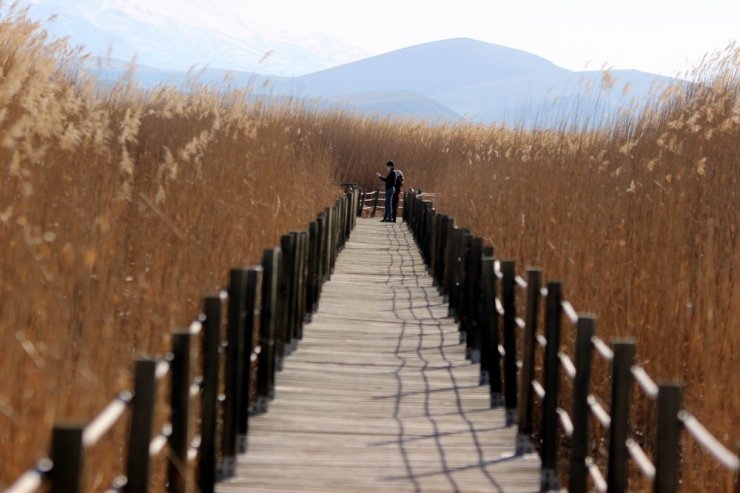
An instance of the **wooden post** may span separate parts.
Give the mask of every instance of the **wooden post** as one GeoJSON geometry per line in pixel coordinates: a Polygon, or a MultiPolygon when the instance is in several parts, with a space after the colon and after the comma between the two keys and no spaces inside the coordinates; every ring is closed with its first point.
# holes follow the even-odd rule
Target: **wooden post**
{"type": "Polygon", "coordinates": [[[311,321],[311,313],[310,308],[307,303],[307,289],[308,267],[308,231],[300,231],[298,234],[298,242],[300,247],[299,252],[299,259],[298,263],[299,267],[299,314],[297,340],[303,340],[303,331],[305,323],[311,321]]]}
{"type": "Polygon", "coordinates": [[[547,288],[545,328],[547,342],[544,358],[544,379],[545,395],[542,410],[542,437],[541,458],[542,462],[541,487],[542,491],[559,490],[559,481],[557,473],[558,418],[556,410],[558,401],[560,366],[558,355],[560,344],[560,334],[562,311],[562,297],[561,284],[557,282],[548,282],[547,288]]]}
{"type": "Polygon", "coordinates": [[[135,361],[134,378],[134,395],[132,406],[127,455],[126,475],[127,479],[125,490],[130,493],[149,491],[150,467],[149,445],[152,438],[154,419],[154,404],[156,396],[157,382],[155,375],[156,371],[157,361],[151,358],[137,357],[135,361]]]}
{"type": "Polygon", "coordinates": [[[518,412],[518,429],[516,443],[516,454],[520,455],[533,452],[535,449],[531,438],[533,430],[533,395],[532,382],[534,378],[535,348],[535,336],[537,331],[541,281],[542,276],[541,270],[530,267],[527,271],[527,288],[525,326],[522,344],[522,367],[520,375],[520,396],[518,412]]]}
{"type": "Polygon", "coordinates": [[[483,240],[478,237],[472,237],[467,262],[467,274],[468,280],[466,284],[467,289],[465,298],[466,302],[466,313],[467,317],[466,336],[466,353],[469,354],[471,363],[476,364],[480,362],[481,350],[480,332],[479,328],[480,324],[481,294],[481,262],[483,254],[483,240]]]}
{"type": "Polygon", "coordinates": [[[375,218],[376,211],[377,209],[380,192],[380,189],[376,189],[375,199],[373,204],[373,208],[371,213],[371,217],[375,218]]]}
{"type": "MultiPolygon", "coordinates": [[[[200,493],[213,493],[217,479],[216,450],[217,407],[219,388],[219,351],[221,336],[223,301],[220,296],[210,296],[205,299],[204,306],[205,317],[203,327],[202,348],[201,352],[203,381],[201,405],[201,424],[200,428],[201,440],[199,449],[197,482],[200,493]]],[[[130,491],[146,491],[135,487],[130,491]]],[[[135,392],[135,400],[139,393],[135,392]]]]}
{"type": "Polygon", "coordinates": [[[295,306],[294,300],[296,295],[295,264],[295,237],[290,234],[284,234],[281,239],[281,244],[283,268],[281,284],[282,310],[283,312],[281,318],[283,322],[283,358],[291,353],[295,348],[293,340],[295,318],[294,314],[295,306]]]}
{"type": "Polygon", "coordinates": [[[466,230],[460,228],[453,229],[450,248],[450,255],[448,264],[449,274],[449,297],[448,316],[457,318],[457,313],[456,306],[459,277],[459,268],[458,270],[459,259],[463,236],[466,230]]]}
{"type": "Polygon", "coordinates": [[[223,478],[230,477],[235,474],[238,436],[238,410],[244,406],[241,391],[244,374],[243,356],[244,352],[244,332],[243,327],[246,293],[246,271],[242,269],[232,269],[230,273],[230,281],[228,291],[228,304],[227,349],[225,368],[225,397],[223,413],[222,458],[219,476],[223,478]]]}
{"type": "Polygon", "coordinates": [[[447,227],[445,251],[445,262],[443,276],[443,286],[445,297],[445,301],[449,302],[452,289],[452,284],[453,272],[452,267],[454,260],[454,240],[456,228],[454,218],[448,218],[447,227]]]}
{"type": "Polygon", "coordinates": [[[481,373],[480,382],[489,384],[491,408],[497,408],[503,406],[503,390],[501,374],[500,357],[498,350],[499,339],[498,334],[498,315],[496,311],[494,302],[496,295],[496,290],[494,272],[494,259],[492,255],[482,258],[483,323],[481,328],[483,332],[482,351],[482,367],[486,371],[481,373]]]}
{"type": "Polygon", "coordinates": [[[179,330],[172,333],[172,350],[173,358],[171,364],[171,395],[170,399],[172,432],[169,438],[169,448],[167,473],[168,479],[168,492],[184,493],[191,490],[190,469],[188,465],[188,454],[190,443],[190,387],[192,383],[193,355],[191,348],[193,337],[189,330],[179,330]]]}
{"type": "Polygon", "coordinates": [[[260,413],[267,412],[269,401],[273,399],[275,394],[274,378],[275,374],[275,353],[276,345],[275,338],[277,297],[278,291],[278,266],[279,248],[264,250],[262,266],[263,272],[262,295],[262,307],[260,315],[260,352],[258,356],[257,397],[255,404],[255,412],[260,413]]]}
{"type": "Polygon", "coordinates": [[[681,439],[682,426],[678,416],[682,402],[682,385],[675,383],[665,383],[659,385],[657,404],[657,415],[655,445],[655,463],[656,473],[653,485],[655,493],[668,493],[678,491],[680,475],[681,439]]]}
{"type": "Polygon", "coordinates": [[[84,489],[84,450],[82,440],[82,436],[84,428],[81,424],[55,424],[52,433],[51,456],[53,467],[50,475],[51,479],[50,493],[81,493],[84,489]]]}
{"type": "Polygon", "coordinates": [[[609,433],[609,447],[607,482],[609,493],[620,493],[627,490],[629,470],[628,465],[628,451],[626,445],[629,429],[629,413],[630,409],[632,376],[631,371],[635,353],[635,345],[633,341],[625,340],[617,340],[612,343],[614,354],[614,358],[612,362],[612,387],[610,412],[611,422],[609,433]]]}
{"type": "Polygon", "coordinates": [[[594,334],[595,326],[595,320],[592,316],[579,315],[577,326],[575,356],[576,374],[573,385],[573,396],[571,417],[573,424],[573,433],[571,443],[571,449],[569,483],[569,493],[585,493],[587,489],[588,469],[585,462],[589,448],[589,422],[590,415],[589,406],[587,401],[590,389],[590,382],[592,359],[592,344],[591,340],[594,334]]]}
{"type": "Polygon", "coordinates": [[[516,425],[517,405],[517,362],[516,339],[515,276],[516,278],[515,262],[510,260],[501,262],[501,268],[503,276],[502,283],[502,302],[504,310],[503,323],[504,348],[505,354],[504,364],[506,420],[507,426],[516,425]]]}
{"type": "Polygon", "coordinates": [[[318,259],[319,255],[318,248],[318,222],[312,222],[309,227],[309,241],[308,264],[307,287],[307,300],[310,312],[315,313],[318,308],[318,259]]]}
{"type": "Polygon", "coordinates": [[[473,237],[469,230],[465,229],[462,238],[462,242],[460,248],[460,252],[459,261],[457,265],[458,269],[458,287],[456,299],[456,306],[457,320],[459,324],[460,343],[466,342],[467,334],[466,330],[468,317],[467,308],[467,300],[468,290],[467,283],[470,281],[471,277],[467,271],[467,261],[472,245],[472,241],[473,237]]]}
{"type": "MultiPolygon", "coordinates": [[[[304,245],[301,240],[301,235],[299,231],[292,231],[291,233],[295,246],[293,254],[294,255],[293,266],[293,296],[292,301],[293,305],[292,312],[293,320],[291,324],[293,333],[292,331],[293,350],[297,349],[298,342],[301,338],[303,319],[303,304],[305,301],[304,285],[305,281],[304,274],[304,266],[302,262],[304,245]]],[[[325,230],[330,229],[330,223],[327,222],[325,230]]],[[[328,257],[324,265],[329,269],[328,257]]]]}
{"type": "Polygon", "coordinates": [[[256,388],[256,352],[259,345],[259,320],[261,305],[262,283],[262,266],[249,268],[247,274],[247,282],[244,327],[244,338],[245,342],[243,356],[244,376],[241,389],[242,395],[242,406],[239,410],[239,452],[245,453],[248,447],[249,415],[253,408],[256,388]]]}

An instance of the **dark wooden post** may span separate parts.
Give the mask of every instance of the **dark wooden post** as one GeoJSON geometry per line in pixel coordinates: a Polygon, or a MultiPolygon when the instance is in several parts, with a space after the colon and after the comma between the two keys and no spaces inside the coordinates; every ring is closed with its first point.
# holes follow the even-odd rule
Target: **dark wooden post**
{"type": "Polygon", "coordinates": [[[154,420],[154,404],[156,396],[157,382],[155,375],[156,371],[157,361],[151,358],[137,357],[135,361],[134,378],[134,395],[132,406],[127,455],[126,475],[127,482],[124,490],[131,493],[138,492],[147,492],[149,488],[150,472],[150,463],[149,448],[152,437],[154,420]]]}
{"type": "Polygon", "coordinates": [[[244,339],[245,343],[243,356],[244,376],[241,389],[243,406],[239,409],[239,451],[243,453],[247,451],[248,445],[249,415],[253,408],[256,386],[256,353],[259,342],[259,319],[261,307],[262,281],[262,266],[250,268],[247,272],[247,282],[245,306],[244,333],[244,339]]]}
{"type": "Polygon", "coordinates": [[[308,231],[298,231],[299,255],[299,308],[298,332],[297,335],[298,340],[303,340],[303,331],[305,323],[311,320],[311,312],[307,302],[307,289],[308,267],[308,231]]]}
{"type": "Polygon", "coordinates": [[[515,276],[515,262],[510,260],[501,262],[501,268],[503,276],[502,283],[502,302],[504,310],[503,323],[504,348],[505,356],[504,363],[506,419],[507,427],[516,424],[517,406],[517,362],[516,339],[515,276]]]}
{"type": "MultiPolygon", "coordinates": [[[[297,349],[298,342],[301,338],[303,318],[303,308],[302,304],[304,299],[303,286],[305,280],[303,277],[303,266],[302,262],[304,246],[301,241],[301,236],[299,231],[292,231],[291,234],[295,246],[293,253],[293,285],[292,302],[293,306],[291,311],[293,319],[291,323],[292,333],[293,350],[297,349]]],[[[329,224],[327,221],[325,230],[329,228],[329,224]]],[[[323,264],[328,268],[328,263],[323,264]]]]}
{"type": "Polygon", "coordinates": [[[84,450],[82,440],[83,428],[82,424],[55,424],[52,432],[51,459],[53,463],[53,468],[51,472],[51,482],[50,489],[51,493],[81,493],[84,489],[84,450]]]}
{"type": "MultiPolygon", "coordinates": [[[[223,300],[220,296],[210,296],[205,299],[204,306],[205,319],[203,320],[202,355],[202,371],[203,381],[201,407],[201,438],[198,461],[198,487],[201,493],[213,493],[217,479],[216,450],[217,407],[219,388],[219,350],[221,339],[223,300]]],[[[133,487],[131,491],[146,491],[133,487]]]]}
{"type": "Polygon", "coordinates": [[[457,291],[458,275],[458,269],[459,253],[464,232],[463,228],[455,228],[450,240],[448,268],[449,272],[449,283],[448,316],[457,317],[456,307],[455,307],[457,291]]]}
{"type": "Polygon", "coordinates": [[[276,347],[275,338],[277,297],[278,291],[278,268],[279,248],[264,250],[262,267],[263,271],[262,296],[262,307],[260,315],[260,346],[261,350],[258,357],[258,376],[257,401],[255,405],[255,412],[267,412],[269,401],[274,398],[275,388],[274,382],[275,366],[275,353],[276,347]]]}
{"type": "Polygon", "coordinates": [[[193,337],[189,330],[179,330],[172,333],[172,350],[173,358],[171,364],[171,395],[170,399],[172,432],[169,438],[168,471],[168,491],[180,493],[190,491],[190,470],[188,466],[188,454],[190,442],[190,387],[192,382],[193,360],[193,354],[191,349],[193,337]]]}
{"type": "Polygon", "coordinates": [[[307,287],[307,301],[310,313],[315,313],[318,307],[318,255],[318,222],[312,222],[309,226],[309,241],[308,264],[307,287]]]}
{"type": "Polygon", "coordinates": [[[481,349],[480,332],[479,328],[480,324],[481,292],[481,262],[483,255],[483,239],[474,236],[471,240],[467,261],[467,268],[466,297],[465,295],[466,307],[465,311],[467,316],[466,337],[466,353],[469,354],[471,363],[476,364],[480,362],[480,353],[481,349]]]}
{"type": "Polygon", "coordinates": [[[452,270],[454,259],[454,246],[455,230],[456,230],[454,218],[448,218],[447,227],[445,251],[445,259],[443,277],[443,286],[445,297],[445,301],[449,302],[452,289],[453,268],[452,270]]]}
{"type": "Polygon", "coordinates": [[[444,275],[446,259],[447,259],[446,248],[447,244],[446,239],[448,228],[449,217],[446,215],[439,215],[435,231],[437,232],[436,239],[436,247],[437,253],[435,257],[434,280],[440,294],[444,294],[444,275]]]}
{"type": "Polygon", "coordinates": [[[656,473],[654,483],[654,493],[669,493],[678,491],[680,474],[681,438],[682,425],[678,417],[682,402],[682,385],[675,383],[665,383],[659,385],[657,404],[657,416],[655,446],[655,463],[656,473]]]}
{"type": "Polygon", "coordinates": [[[527,289],[525,321],[525,326],[522,344],[522,367],[520,377],[520,396],[518,412],[518,428],[516,444],[516,454],[520,455],[533,452],[534,448],[531,438],[533,430],[533,395],[532,382],[534,378],[535,348],[535,337],[537,331],[541,281],[541,270],[530,267],[527,271],[527,289]]]}
{"type": "Polygon", "coordinates": [[[628,451],[626,445],[629,429],[629,413],[630,409],[632,376],[631,371],[635,353],[635,343],[627,340],[617,340],[612,343],[614,354],[614,358],[612,362],[612,385],[610,413],[611,421],[609,432],[609,445],[607,484],[610,493],[620,493],[627,490],[629,472],[628,467],[628,451]]]}
{"type": "Polygon", "coordinates": [[[222,460],[219,477],[232,477],[235,473],[238,436],[238,410],[244,406],[241,391],[244,374],[243,356],[244,352],[244,332],[243,327],[246,293],[246,271],[242,269],[232,269],[230,273],[230,281],[228,291],[228,305],[227,350],[225,368],[225,397],[223,415],[222,460]]]}
{"type": "Polygon", "coordinates": [[[294,300],[296,295],[295,268],[295,237],[290,234],[284,234],[281,239],[281,244],[283,267],[281,282],[282,313],[281,318],[283,324],[282,328],[283,344],[283,357],[289,355],[295,348],[293,339],[295,318],[294,314],[295,306],[294,300]]]}
{"type": "Polygon", "coordinates": [[[375,217],[376,212],[378,204],[380,189],[376,189],[375,199],[373,205],[372,214],[371,212],[371,217],[375,217]]]}
{"type": "Polygon", "coordinates": [[[467,271],[468,265],[467,261],[471,250],[473,237],[469,230],[465,229],[463,234],[458,265],[458,287],[456,299],[456,306],[457,320],[459,324],[460,342],[467,342],[467,326],[468,318],[467,307],[468,283],[471,277],[467,271]]]}
{"type": "Polygon", "coordinates": [[[592,316],[579,315],[577,326],[575,356],[576,375],[574,380],[572,410],[571,414],[573,425],[573,433],[571,443],[571,451],[569,481],[569,493],[586,493],[587,487],[588,469],[585,462],[589,447],[589,422],[590,414],[588,400],[592,360],[592,344],[591,340],[594,334],[595,320],[592,316]]]}
{"type": "Polygon", "coordinates": [[[275,322],[275,372],[282,371],[285,352],[286,325],[287,305],[286,297],[287,291],[287,279],[285,265],[285,257],[281,247],[276,249],[277,259],[277,287],[276,304],[274,316],[275,322]]]}
{"type": "Polygon", "coordinates": [[[357,211],[357,216],[361,218],[364,210],[364,208],[366,196],[367,191],[363,189],[361,192],[357,211]]]}
{"type": "Polygon", "coordinates": [[[486,369],[481,374],[480,382],[489,384],[491,408],[497,408],[504,405],[501,373],[500,356],[498,349],[499,340],[498,333],[498,315],[496,311],[494,302],[496,295],[494,272],[494,259],[492,255],[482,258],[482,282],[483,300],[482,304],[483,316],[483,321],[481,329],[483,333],[482,348],[482,368],[486,369]]]}
{"type": "Polygon", "coordinates": [[[544,356],[544,380],[545,394],[542,411],[542,437],[541,458],[542,462],[541,489],[545,491],[558,490],[560,486],[557,474],[558,417],[556,412],[558,400],[560,365],[558,355],[560,344],[560,335],[562,312],[562,297],[561,284],[557,282],[548,282],[547,288],[545,328],[547,343],[544,356]]]}

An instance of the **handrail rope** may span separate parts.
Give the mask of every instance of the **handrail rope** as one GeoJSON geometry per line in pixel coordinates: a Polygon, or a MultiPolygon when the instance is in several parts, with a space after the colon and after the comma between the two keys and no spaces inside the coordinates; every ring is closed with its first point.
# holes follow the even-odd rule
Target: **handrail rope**
{"type": "Polygon", "coordinates": [[[658,396],[659,390],[658,386],[641,366],[637,365],[633,365],[630,370],[635,380],[639,385],[639,386],[651,400],[656,400],[658,396]]]}
{"type": "Polygon", "coordinates": [[[83,429],[82,436],[83,447],[88,448],[96,444],[102,437],[118,420],[123,414],[133,399],[133,393],[129,391],[122,391],[105,407],[101,413],[97,416],[83,429]]]}
{"type": "Polygon", "coordinates": [[[500,269],[500,261],[496,260],[494,262],[494,274],[497,279],[503,279],[503,274],[501,270],[500,269]]]}
{"type": "Polygon", "coordinates": [[[188,462],[192,462],[198,457],[199,449],[202,439],[201,434],[194,437],[189,445],[187,456],[188,462]]]}
{"type": "Polygon", "coordinates": [[[632,458],[644,476],[651,480],[654,480],[656,472],[656,468],[638,443],[631,437],[626,440],[626,446],[632,458]]]}
{"type": "Polygon", "coordinates": [[[199,335],[202,329],[202,325],[201,321],[196,319],[190,325],[188,329],[191,335],[199,335]]]}
{"type": "Polygon", "coordinates": [[[587,398],[587,403],[592,413],[597,419],[605,430],[609,429],[611,425],[611,417],[607,412],[601,405],[593,394],[589,394],[587,398]]]}
{"type": "Polygon", "coordinates": [[[9,488],[5,490],[5,493],[33,493],[40,489],[46,477],[53,469],[53,462],[47,458],[43,458],[36,463],[36,465],[22,474],[9,488]]]}
{"type": "Polygon", "coordinates": [[[607,484],[598,466],[589,455],[585,460],[585,464],[588,470],[589,474],[594,484],[595,489],[600,492],[607,492],[607,484]]]}
{"type": "Polygon", "coordinates": [[[113,480],[111,484],[105,492],[106,493],[115,493],[123,491],[126,487],[128,480],[125,475],[117,475],[113,480]]]}
{"type": "Polygon", "coordinates": [[[564,312],[571,322],[572,324],[576,324],[579,318],[578,314],[572,305],[569,301],[565,300],[561,302],[561,306],[564,312]]]}
{"type": "Polygon", "coordinates": [[[545,348],[547,345],[547,340],[543,335],[539,334],[538,333],[535,337],[538,344],[539,345],[543,348],[545,348]]]}
{"type": "Polygon", "coordinates": [[[556,413],[558,414],[560,423],[565,433],[569,438],[572,437],[574,430],[574,426],[571,419],[569,414],[561,407],[556,407],[556,413]]]}
{"type": "Polygon", "coordinates": [[[502,302],[497,296],[494,301],[495,301],[495,307],[498,314],[498,315],[503,317],[505,314],[505,310],[502,302]]]}
{"type": "Polygon", "coordinates": [[[155,377],[157,381],[162,380],[169,372],[171,368],[172,354],[168,352],[168,355],[157,363],[155,371],[155,377]]]}
{"type": "Polygon", "coordinates": [[[149,448],[149,453],[150,457],[155,457],[159,455],[166,444],[167,444],[168,440],[172,433],[172,427],[170,423],[165,423],[162,427],[158,435],[151,440],[149,448]]]}
{"type": "Polygon", "coordinates": [[[678,418],[689,432],[700,445],[727,469],[737,473],[740,469],[740,458],[730,451],[709,432],[701,423],[697,418],[687,411],[681,410],[678,414],[678,418]]]}
{"type": "Polygon", "coordinates": [[[520,287],[525,290],[528,288],[528,284],[526,280],[525,280],[521,277],[517,275],[516,277],[515,275],[515,283],[520,287]]]}
{"type": "Polygon", "coordinates": [[[592,336],[591,341],[593,346],[602,357],[609,362],[613,361],[614,355],[613,351],[609,347],[603,340],[596,336],[592,336]]]}
{"type": "Polygon", "coordinates": [[[574,380],[576,376],[576,368],[571,359],[567,354],[562,351],[558,352],[558,357],[560,361],[562,366],[566,372],[566,373],[571,380],[574,380]]]}
{"type": "Polygon", "coordinates": [[[531,384],[533,389],[540,399],[544,399],[546,394],[545,390],[540,383],[536,380],[532,380],[531,384]]]}

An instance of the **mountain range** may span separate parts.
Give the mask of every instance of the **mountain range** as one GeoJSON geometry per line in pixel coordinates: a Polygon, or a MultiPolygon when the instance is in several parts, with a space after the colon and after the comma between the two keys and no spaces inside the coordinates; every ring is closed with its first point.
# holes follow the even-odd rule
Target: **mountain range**
{"type": "Polygon", "coordinates": [[[202,84],[223,85],[228,72],[231,86],[249,86],[258,97],[302,98],[314,106],[343,108],[350,111],[452,122],[463,120],[478,123],[506,123],[530,126],[554,126],[563,122],[597,125],[603,118],[616,115],[624,106],[641,106],[660,89],[678,80],[633,70],[591,71],[570,71],[532,53],[466,38],[449,39],[417,45],[364,59],[358,50],[326,37],[280,38],[262,36],[247,23],[207,2],[197,3],[199,22],[195,25],[179,14],[172,0],[127,1],[123,0],[31,0],[30,12],[33,18],[42,20],[56,13],[56,19],[44,25],[54,37],[65,36],[92,49],[93,61],[87,64],[88,69],[106,83],[120,78],[132,65],[118,60],[136,58],[135,77],[143,87],[171,84],[185,88],[195,79],[202,84]],[[186,68],[195,64],[205,68],[189,72],[186,68]],[[112,53],[102,53],[102,47],[113,46],[112,53]],[[265,53],[277,53],[261,61],[265,53]]]}

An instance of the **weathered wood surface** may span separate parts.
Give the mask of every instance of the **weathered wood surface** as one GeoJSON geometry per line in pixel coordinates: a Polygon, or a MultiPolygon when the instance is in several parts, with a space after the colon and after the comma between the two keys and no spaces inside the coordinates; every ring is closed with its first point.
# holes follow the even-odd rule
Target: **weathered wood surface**
{"type": "Polygon", "coordinates": [[[530,492],[539,490],[539,460],[537,456],[513,457],[515,427],[505,427],[503,410],[490,410],[486,386],[478,386],[478,366],[467,363],[454,321],[446,317],[447,308],[427,273],[407,226],[362,218],[341,255],[331,280],[325,284],[319,307],[296,352],[285,360],[285,370],[277,375],[276,399],[271,402],[269,412],[250,420],[249,452],[239,458],[238,476],[218,485],[218,492],[229,493],[248,491],[384,491],[487,491],[530,492]]]}

